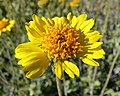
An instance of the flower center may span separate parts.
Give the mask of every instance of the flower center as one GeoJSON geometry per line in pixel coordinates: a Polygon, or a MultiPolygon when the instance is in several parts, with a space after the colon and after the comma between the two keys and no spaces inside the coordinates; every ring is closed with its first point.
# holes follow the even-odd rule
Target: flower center
{"type": "Polygon", "coordinates": [[[0,21],[0,29],[1,29],[7,26],[8,24],[8,23],[4,21],[0,21]]]}
{"type": "Polygon", "coordinates": [[[76,54],[79,50],[80,52],[81,47],[80,42],[79,34],[76,30],[75,28],[69,27],[69,25],[55,25],[52,27],[48,28],[48,33],[46,33],[42,42],[42,49],[47,53],[49,58],[60,59],[65,59],[72,58],[76,57],[76,54]]]}

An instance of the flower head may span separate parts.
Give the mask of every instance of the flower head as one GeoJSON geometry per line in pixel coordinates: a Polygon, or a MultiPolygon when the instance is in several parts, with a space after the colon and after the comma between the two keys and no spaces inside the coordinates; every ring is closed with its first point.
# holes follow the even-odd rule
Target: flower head
{"type": "Polygon", "coordinates": [[[12,20],[8,21],[8,19],[4,18],[1,20],[0,21],[0,34],[1,36],[1,32],[11,31],[11,29],[15,23],[15,20],[12,20]]]}
{"type": "Polygon", "coordinates": [[[80,72],[77,66],[77,65],[70,61],[70,59],[74,59],[74,58],[78,57],[86,64],[88,64],[94,66],[99,66],[99,63],[92,59],[98,59],[102,58],[105,53],[104,52],[99,46],[103,43],[97,41],[102,37],[99,32],[95,30],[91,30],[94,24],[94,20],[92,19],[86,20],[87,16],[86,14],[83,14],[77,17],[72,15],[70,12],[67,16],[67,18],[65,17],[55,17],[51,19],[50,18],[46,18],[44,17],[40,18],[36,15],[32,15],[34,16],[32,17],[33,21],[30,21],[26,26],[28,37],[30,41],[26,43],[18,45],[18,46],[15,51],[15,54],[16,58],[21,59],[18,63],[24,67],[23,69],[25,73],[27,78],[33,79],[38,77],[42,75],[46,70],[50,61],[54,62],[54,71],[56,75],[59,79],[63,79],[64,77],[64,72],[65,72],[72,78],[74,78],[74,75],[79,76],[80,72]]]}

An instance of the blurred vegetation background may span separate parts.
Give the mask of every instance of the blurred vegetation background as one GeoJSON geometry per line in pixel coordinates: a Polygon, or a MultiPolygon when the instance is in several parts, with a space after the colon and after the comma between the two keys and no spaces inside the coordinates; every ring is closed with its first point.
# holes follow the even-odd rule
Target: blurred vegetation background
{"type": "Polygon", "coordinates": [[[80,1],[76,5],[70,6],[70,4],[71,0],[40,0],[45,2],[41,3],[40,1],[38,4],[38,0],[0,0],[0,19],[4,18],[5,17],[11,19],[15,19],[16,23],[14,27],[11,32],[2,33],[1,37],[0,38],[0,96],[58,96],[55,78],[55,73],[54,75],[50,67],[48,68],[46,72],[43,76],[39,78],[34,80],[30,80],[26,78],[22,70],[22,67],[17,65],[17,59],[13,56],[15,55],[14,51],[17,45],[24,42],[28,41],[28,40],[25,27],[25,22],[27,22],[31,20],[33,14],[37,14],[41,17],[43,16],[51,18],[55,16],[65,16],[70,12],[77,16],[85,12],[88,16],[88,18],[94,18],[95,20],[95,24],[93,29],[99,30],[99,31],[103,36],[104,37],[100,40],[104,42],[103,46],[101,47],[105,50],[106,54],[102,59],[98,60],[101,66],[99,67],[93,67],[82,63],[81,66],[81,76],[74,79],[69,79],[71,78],[67,77],[67,74],[64,81],[62,81],[63,92],[65,93],[65,96],[120,96],[120,40],[120,0],[78,0],[80,1]]]}

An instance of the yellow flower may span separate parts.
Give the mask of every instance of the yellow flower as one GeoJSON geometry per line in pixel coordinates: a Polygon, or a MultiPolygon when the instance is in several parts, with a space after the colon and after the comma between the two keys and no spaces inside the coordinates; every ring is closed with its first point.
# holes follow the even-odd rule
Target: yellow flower
{"type": "Polygon", "coordinates": [[[26,26],[28,37],[30,41],[26,43],[18,45],[18,46],[15,51],[15,54],[16,58],[21,59],[18,63],[24,67],[23,69],[25,73],[27,78],[33,79],[38,77],[42,75],[46,70],[48,66],[49,62],[52,62],[54,67],[54,71],[57,77],[62,80],[64,77],[64,72],[65,72],[72,78],[74,78],[74,75],[79,76],[80,72],[78,68],[74,63],[69,60],[73,58],[79,57],[85,64],[88,64],[94,66],[99,66],[99,63],[93,60],[94,59],[98,59],[102,58],[105,53],[99,46],[103,43],[97,41],[102,37],[98,31],[94,30],[89,30],[93,27],[94,23],[93,19],[86,20],[87,16],[86,14],[83,14],[77,17],[76,16],[72,16],[70,12],[67,17],[55,17],[51,19],[50,18],[46,18],[44,17],[40,18],[36,15],[33,15],[32,19],[34,20],[29,22],[26,26]]]}
{"type": "Polygon", "coordinates": [[[15,23],[15,20],[12,20],[8,21],[8,19],[4,18],[1,20],[0,21],[0,36],[2,32],[11,31],[11,29],[15,23]]]}
{"type": "Polygon", "coordinates": [[[74,6],[79,6],[79,1],[77,0],[72,0],[69,4],[69,6],[73,7],[74,6]]]}
{"type": "Polygon", "coordinates": [[[49,1],[47,0],[38,0],[37,4],[40,6],[41,6],[47,3],[49,1]]]}

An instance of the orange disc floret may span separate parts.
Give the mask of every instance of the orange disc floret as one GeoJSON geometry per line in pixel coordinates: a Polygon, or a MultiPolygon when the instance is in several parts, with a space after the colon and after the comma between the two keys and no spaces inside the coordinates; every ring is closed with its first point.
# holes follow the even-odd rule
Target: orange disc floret
{"type": "Polygon", "coordinates": [[[46,33],[42,42],[42,49],[47,53],[49,58],[61,59],[65,59],[72,58],[76,57],[76,53],[80,51],[81,47],[80,42],[79,34],[76,30],[76,29],[73,28],[68,25],[55,25],[52,27],[48,28],[48,33],[46,33]]]}

